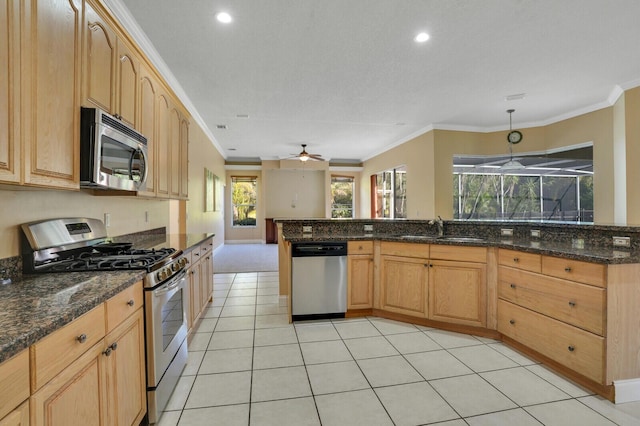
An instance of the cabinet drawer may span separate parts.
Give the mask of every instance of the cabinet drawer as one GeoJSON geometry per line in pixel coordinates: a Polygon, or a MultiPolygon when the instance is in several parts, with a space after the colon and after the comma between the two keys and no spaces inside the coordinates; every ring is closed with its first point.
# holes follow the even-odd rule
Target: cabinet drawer
{"type": "Polygon", "coordinates": [[[50,334],[30,347],[32,364],[31,369],[31,379],[32,393],[37,390],[105,336],[105,312],[104,303],[100,305],[56,331],[50,334]]]}
{"type": "Polygon", "coordinates": [[[373,254],[373,241],[348,241],[348,254],[352,255],[356,254],[373,254]]]}
{"type": "Polygon", "coordinates": [[[382,241],[380,247],[382,255],[388,255],[409,257],[426,259],[429,258],[429,244],[411,243],[390,242],[382,241]]]}
{"type": "Polygon", "coordinates": [[[201,251],[200,253],[201,246],[199,245],[195,245],[191,251],[190,249],[191,260],[192,264],[194,264],[199,261],[202,256],[201,251]]]}
{"type": "Polygon", "coordinates": [[[106,319],[107,333],[114,329],[118,325],[137,310],[143,306],[143,296],[142,283],[141,281],[124,290],[106,302],[106,319]]]}
{"type": "Polygon", "coordinates": [[[604,338],[510,303],[503,300],[498,300],[498,331],[511,338],[579,373],[599,383],[603,383],[604,373],[604,356],[605,342],[604,338]]]}
{"type": "Polygon", "coordinates": [[[533,272],[541,272],[541,255],[505,249],[499,249],[498,262],[501,265],[513,267],[524,270],[527,270],[533,272]]]}
{"type": "Polygon", "coordinates": [[[0,364],[0,419],[17,407],[21,403],[28,398],[30,394],[29,385],[29,353],[27,349],[0,364]]]}
{"type": "Polygon", "coordinates": [[[483,247],[460,246],[450,245],[443,245],[433,244],[430,248],[430,258],[435,259],[482,263],[486,263],[487,259],[487,249],[483,247]]]}
{"type": "Polygon", "coordinates": [[[542,261],[542,271],[544,274],[601,287],[606,287],[606,267],[605,265],[547,256],[543,256],[542,261]]]}
{"type": "Polygon", "coordinates": [[[505,267],[499,267],[499,279],[498,296],[502,298],[535,311],[579,327],[599,335],[604,335],[605,327],[606,291],[600,288],[536,274],[505,267]]]}
{"type": "Polygon", "coordinates": [[[206,257],[212,250],[212,243],[209,239],[199,245],[199,249],[200,257],[206,257]]]}

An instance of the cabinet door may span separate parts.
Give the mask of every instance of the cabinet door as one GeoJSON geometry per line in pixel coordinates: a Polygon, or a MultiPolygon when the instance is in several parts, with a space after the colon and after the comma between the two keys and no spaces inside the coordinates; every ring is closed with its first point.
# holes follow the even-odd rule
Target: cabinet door
{"type": "Polygon", "coordinates": [[[159,91],[157,102],[157,131],[156,135],[157,149],[157,167],[156,171],[157,175],[157,196],[167,198],[169,195],[169,170],[170,164],[169,165],[170,121],[170,103],[166,94],[159,91]]]}
{"type": "Polygon", "coordinates": [[[436,261],[431,261],[429,275],[429,318],[435,320],[484,327],[486,323],[486,265],[466,262],[436,261]]]}
{"type": "Polygon", "coordinates": [[[190,328],[195,324],[198,319],[200,315],[201,307],[201,297],[202,299],[201,290],[201,262],[198,262],[192,265],[191,270],[189,285],[190,285],[190,311],[189,316],[191,321],[189,327],[190,328]]]}
{"type": "Polygon", "coordinates": [[[139,69],[139,60],[134,56],[133,51],[122,39],[117,39],[117,70],[118,82],[116,86],[117,90],[117,110],[116,112],[121,119],[132,127],[138,129],[136,110],[138,93],[139,69]]]}
{"type": "Polygon", "coordinates": [[[157,152],[158,154],[156,131],[156,100],[158,83],[148,70],[143,66],[140,67],[140,99],[139,128],[140,132],[147,138],[148,142],[147,148],[148,152],[146,189],[140,194],[148,196],[155,196],[156,188],[157,152]]]}
{"type": "Polygon", "coordinates": [[[20,181],[20,151],[18,130],[20,117],[17,113],[20,109],[19,89],[20,85],[19,58],[19,22],[20,2],[8,0],[0,2],[0,112],[0,181],[16,183],[20,181]]]}
{"type": "Polygon", "coordinates": [[[205,310],[208,304],[213,292],[213,257],[210,253],[202,260],[201,265],[201,311],[205,310]]]}
{"type": "Polygon", "coordinates": [[[25,144],[24,181],[26,185],[73,189],[79,189],[79,156],[80,106],[82,10],[82,0],[32,0],[19,3],[24,4],[25,12],[21,37],[27,47],[22,53],[23,103],[22,111],[28,111],[28,116],[22,117],[25,144]]]}
{"type": "Polygon", "coordinates": [[[181,121],[180,130],[180,195],[179,193],[180,198],[184,199],[188,198],[188,165],[189,161],[188,157],[189,131],[189,120],[183,117],[181,121]]]}
{"type": "Polygon", "coordinates": [[[171,108],[170,117],[170,129],[169,152],[170,193],[170,197],[175,199],[180,197],[180,153],[181,149],[180,144],[180,130],[181,116],[178,110],[175,108],[171,108]]]}
{"type": "Polygon", "coordinates": [[[108,24],[93,8],[89,3],[85,1],[85,47],[83,67],[83,104],[99,107],[109,113],[114,113],[115,104],[114,100],[116,44],[116,35],[108,24]]]}
{"type": "Polygon", "coordinates": [[[427,302],[428,260],[384,255],[381,258],[381,309],[389,311],[417,317],[427,317],[427,302]]]}
{"type": "Polygon", "coordinates": [[[369,309],[373,307],[373,257],[370,255],[349,255],[347,267],[348,278],[347,309],[369,309]]]}
{"type": "Polygon", "coordinates": [[[65,426],[69,425],[100,426],[104,424],[103,420],[106,407],[106,397],[103,386],[101,386],[103,374],[103,341],[100,341],[39,390],[31,396],[30,405],[31,405],[33,426],[65,426]]]}
{"type": "Polygon", "coordinates": [[[27,400],[21,405],[2,419],[0,421],[0,426],[29,426],[29,401],[27,400]]]}
{"type": "Polygon", "coordinates": [[[108,425],[127,426],[139,424],[146,412],[146,396],[144,338],[144,318],[142,309],[138,309],[136,313],[127,319],[105,338],[106,347],[112,350],[104,358],[106,363],[107,409],[108,425]]]}

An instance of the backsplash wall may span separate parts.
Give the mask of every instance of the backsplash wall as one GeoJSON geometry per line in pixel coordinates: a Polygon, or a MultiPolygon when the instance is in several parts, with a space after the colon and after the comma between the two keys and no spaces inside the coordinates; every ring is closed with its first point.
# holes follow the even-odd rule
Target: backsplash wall
{"type": "Polygon", "coordinates": [[[110,213],[110,226],[107,231],[110,237],[166,226],[169,221],[169,200],[159,200],[139,199],[135,197],[107,196],[96,196],[83,191],[31,190],[12,191],[0,188],[0,259],[20,255],[19,238],[19,224],[44,219],[63,217],[91,217],[104,220],[104,213],[110,213]],[[148,212],[148,222],[145,221],[145,212],[148,212]]]}

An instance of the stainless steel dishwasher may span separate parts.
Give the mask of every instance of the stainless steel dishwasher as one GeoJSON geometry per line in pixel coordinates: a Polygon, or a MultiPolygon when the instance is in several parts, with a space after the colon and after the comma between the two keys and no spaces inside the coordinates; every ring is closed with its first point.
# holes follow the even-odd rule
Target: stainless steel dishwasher
{"type": "Polygon", "coordinates": [[[338,242],[298,242],[292,244],[292,320],[301,320],[325,318],[339,318],[344,317],[347,306],[347,244],[345,240],[338,242]]]}

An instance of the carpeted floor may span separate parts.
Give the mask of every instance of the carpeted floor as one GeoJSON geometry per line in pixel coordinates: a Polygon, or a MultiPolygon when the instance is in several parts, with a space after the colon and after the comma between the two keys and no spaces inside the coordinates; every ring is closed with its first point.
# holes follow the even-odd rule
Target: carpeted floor
{"type": "Polygon", "coordinates": [[[278,271],[278,248],[277,244],[225,244],[214,253],[214,273],[264,272],[278,271]]]}

